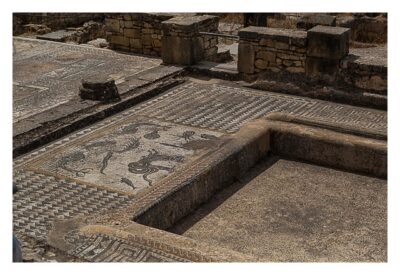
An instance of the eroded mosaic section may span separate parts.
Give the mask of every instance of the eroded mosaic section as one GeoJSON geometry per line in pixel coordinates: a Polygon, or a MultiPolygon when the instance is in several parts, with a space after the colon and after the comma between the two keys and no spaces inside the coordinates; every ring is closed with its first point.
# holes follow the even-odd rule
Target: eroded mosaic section
{"type": "Polygon", "coordinates": [[[86,185],[77,183],[73,181],[61,180],[52,177],[29,171],[16,171],[14,178],[14,183],[19,190],[13,197],[13,219],[14,231],[18,236],[24,235],[36,238],[38,240],[45,240],[48,232],[51,230],[53,221],[57,219],[66,219],[75,217],[79,215],[99,214],[105,211],[115,210],[128,204],[130,200],[128,196],[86,185]]]}
{"type": "Polygon", "coordinates": [[[72,240],[74,244],[78,243],[79,245],[70,251],[69,254],[91,262],[187,262],[187,259],[159,250],[155,247],[145,246],[135,242],[132,242],[115,237],[103,234],[96,234],[90,237],[77,233],[75,233],[72,240]]]}
{"type": "Polygon", "coordinates": [[[171,173],[193,154],[196,148],[207,146],[209,142],[221,135],[221,133],[187,127],[150,119],[130,117],[115,125],[102,128],[43,155],[29,167],[36,169],[43,173],[95,184],[100,187],[111,188],[119,191],[133,193],[152,185],[158,180],[171,173]]]}
{"type": "Polygon", "coordinates": [[[40,89],[49,89],[45,97],[41,97],[36,93],[30,97],[26,104],[19,105],[20,100],[14,100],[14,122],[22,119],[34,114],[39,113],[67,102],[77,95],[79,86],[81,79],[92,76],[103,75],[115,79],[117,84],[124,82],[126,78],[160,65],[161,60],[130,55],[125,55],[102,49],[36,40],[13,38],[13,81],[18,84],[14,88],[13,94],[15,99],[20,97],[19,94],[24,92],[23,87],[40,87],[40,89]]]}

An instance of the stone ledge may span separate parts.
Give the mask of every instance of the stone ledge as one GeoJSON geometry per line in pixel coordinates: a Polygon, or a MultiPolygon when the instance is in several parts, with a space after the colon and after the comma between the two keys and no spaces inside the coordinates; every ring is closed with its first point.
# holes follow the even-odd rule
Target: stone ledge
{"type": "Polygon", "coordinates": [[[302,41],[304,46],[307,39],[307,32],[299,30],[295,30],[275,28],[260,27],[250,26],[239,31],[239,35],[240,39],[251,40],[257,40],[263,38],[272,39],[276,41],[284,42],[292,44],[292,40],[302,41]]]}
{"type": "Polygon", "coordinates": [[[219,17],[210,15],[204,15],[200,16],[190,16],[186,17],[182,16],[175,17],[168,20],[162,22],[162,30],[164,31],[164,35],[168,35],[168,33],[172,31],[185,32],[195,32],[199,30],[200,25],[204,25],[216,23],[219,21],[219,17]]]}

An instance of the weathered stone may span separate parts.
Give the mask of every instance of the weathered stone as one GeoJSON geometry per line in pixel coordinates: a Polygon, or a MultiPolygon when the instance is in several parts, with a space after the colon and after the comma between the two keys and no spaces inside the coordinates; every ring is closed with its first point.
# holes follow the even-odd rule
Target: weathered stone
{"type": "Polygon", "coordinates": [[[381,91],[387,90],[387,79],[383,79],[381,76],[377,75],[374,75],[370,76],[366,76],[359,79],[356,79],[355,84],[355,86],[363,89],[367,89],[381,91]]]}
{"type": "Polygon", "coordinates": [[[274,41],[270,39],[267,39],[263,38],[259,41],[259,45],[271,47],[272,47],[276,46],[274,45],[274,41]]]}
{"type": "Polygon", "coordinates": [[[283,65],[287,67],[289,67],[295,64],[294,63],[294,62],[290,60],[283,60],[283,65]]]}
{"type": "Polygon", "coordinates": [[[117,87],[116,87],[114,79],[102,77],[103,76],[92,76],[81,80],[82,82],[79,88],[79,94],[82,99],[98,100],[103,101],[112,101],[119,100],[120,98],[117,87]]]}
{"type": "Polygon", "coordinates": [[[275,48],[277,49],[288,50],[289,48],[289,44],[284,42],[275,42],[275,48]]]}
{"type": "Polygon", "coordinates": [[[124,28],[124,36],[131,38],[140,38],[140,31],[141,30],[137,29],[124,28]]]}
{"type": "Polygon", "coordinates": [[[134,48],[142,48],[142,46],[141,39],[130,39],[130,46],[134,48]]]}
{"type": "Polygon", "coordinates": [[[302,67],[287,67],[286,70],[292,73],[305,73],[305,69],[302,67]]]}
{"type": "Polygon", "coordinates": [[[171,64],[189,65],[194,64],[201,60],[203,56],[203,50],[202,39],[194,37],[165,36],[164,36],[162,40],[162,58],[164,63],[171,64]]]}
{"type": "Polygon", "coordinates": [[[317,26],[307,32],[308,43],[307,50],[307,55],[309,56],[330,59],[340,59],[344,57],[348,54],[349,50],[350,34],[350,29],[346,28],[339,27],[317,26]]]}
{"type": "Polygon", "coordinates": [[[124,21],[124,27],[127,28],[132,28],[133,26],[133,22],[131,21],[124,21]]]}
{"type": "Polygon", "coordinates": [[[132,19],[131,15],[129,14],[124,14],[123,17],[123,19],[127,21],[131,21],[132,19]]]}
{"type": "Polygon", "coordinates": [[[130,43],[129,42],[129,38],[125,37],[121,35],[113,35],[111,36],[110,37],[110,43],[115,44],[121,46],[129,47],[130,43]]]}
{"type": "Polygon", "coordinates": [[[264,38],[282,42],[289,44],[291,39],[297,39],[298,42],[303,41],[305,42],[307,38],[307,32],[303,31],[288,29],[275,28],[259,27],[252,26],[240,30],[239,35],[240,39],[251,40],[255,40],[259,41],[259,40],[264,38]]]}
{"type": "Polygon", "coordinates": [[[251,44],[240,41],[239,43],[238,50],[238,71],[242,73],[245,73],[250,74],[254,73],[254,66],[255,54],[253,46],[251,44]]]}
{"type": "Polygon", "coordinates": [[[161,40],[157,39],[153,39],[152,44],[153,47],[158,48],[162,47],[162,45],[161,40]]]}
{"type": "Polygon", "coordinates": [[[154,30],[152,29],[147,28],[143,28],[142,31],[143,34],[150,34],[154,33],[154,30]]]}
{"type": "Polygon", "coordinates": [[[297,28],[302,29],[308,30],[318,25],[331,26],[336,26],[336,16],[333,16],[325,14],[307,14],[300,18],[296,25],[297,28]]]}
{"type": "Polygon", "coordinates": [[[119,20],[115,19],[107,18],[105,20],[106,26],[108,31],[115,32],[119,32],[120,30],[120,25],[119,20]]]}
{"type": "Polygon", "coordinates": [[[306,62],[306,72],[308,76],[313,77],[322,77],[326,79],[327,80],[333,80],[340,67],[340,62],[339,60],[327,59],[311,57],[307,57],[306,62]]]}
{"type": "Polygon", "coordinates": [[[264,59],[257,59],[255,62],[255,64],[256,68],[260,69],[264,69],[268,68],[268,62],[263,60],[264,59]]]}
{"type": "Polygon", "coordinates": [[[152,38],[150,34],[146,34],[142,35],[142,41],[143,45],[151,45],[152,43],[152,38]]]}
{"type": "Polygon", "coordinates": [[[258,53],[257,51],[256,57],[270,62],[274,62],[276,58],[276,53],[268,51],[259,51],[258,53]]]}
{"type": "Polygon", "coordinates": [[[277,52],[277,56],[282,59],[289,60],[300,60],[300,56],[292,54],[278,53],[277,52]]]}

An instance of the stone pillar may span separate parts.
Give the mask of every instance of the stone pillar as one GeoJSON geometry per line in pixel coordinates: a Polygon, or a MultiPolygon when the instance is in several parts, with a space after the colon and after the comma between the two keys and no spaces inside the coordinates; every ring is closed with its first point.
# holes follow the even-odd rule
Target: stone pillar
{"type": "Polygon", "coordinates": [[[348,55],[350,38],[350,29],[346,28],[338,27],[323,26],[319,25],[309,30],[307,33],[308,46],[307,47],[306,70],[307,76],[318,78],[321,78],[328,81],[333,81],[339,71],[341,60],[348,55]]]}
{"type": "Polygon", "coordinates": [[[162,54],[161,54],[163,62],[167,64],[190,65],[195,64],[203,59],[204,55],[204,47],[203,38],[200,34],[200,27],[210,21],[215,21],[215,16],[204,15],[202,16],[175,17],[173,18],[162,22],[162,29],[163,33],[162,40],[162,54]]]}

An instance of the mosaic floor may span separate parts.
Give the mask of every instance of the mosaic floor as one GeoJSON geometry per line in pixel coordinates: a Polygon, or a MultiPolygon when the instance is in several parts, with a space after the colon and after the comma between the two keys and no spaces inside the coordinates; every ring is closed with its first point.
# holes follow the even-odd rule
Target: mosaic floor
{"type": "MultiPolygon", "coordinates": [[[[20,191],[15,194],[13,203],[14,231],[20,237],[25,235],[44,240],[54,220],[98,213],[122,207],[134,199],[137,193],[157,183],[161,179],[172,173],[182,165],[194,159],[196,149],[207,150],[212,141],[224,134],[237,131],[244,123],[272,112],[280,111],[348,127],[371,130],[380,133],[387,133],[387,116],[386,112],[337,104],[314,100],[215,84],[204,84],[188,81],[157,97],[45,146],[14,160],[14,181],[20,191]]],[[[47,52],[51,61],[63,53],[61,46],[49,50],[41,44],[32,43],[32,47],[37,46],[40,53],[47,52]]],[[[53,70],[34,81],[25,81],[26,85],[42,85],[51,79],[53,70]]],[[[39,62],[43,57],[30,56],[22,59],[39,62]]],[[[22,57],[24,54],[23,47],[31,47],[28,42],[18,46],[22,57]]],[[[138,251],[137,259],[147,258],[138,251]]],[[[83,60],[67,61],[68,57],[64,62],[78,63],[83,60]]],[[[74,67],[75,74],[82,71],[74,67]]],[[[21,90],[19,98],[23,98],[23,89],[21,90]]],[[[141,70],[137,67],[125,70],[141,70]]],[[[23,113],[16,113],[17,119],[23,113]]],[[[101,241],[108,237],[100,236],[101,241]]],[[[20,77],[21,71],[15,75],[20,77]]]]}
{"type": "Polygon", "coordinates": [[[13,77],[14,89],[13,93],[14,97],[13,102],[13,117],[14,123],[35,114],[45,111],[67,102],[77,95],[79,84],[82,78],[94,75],[102,75],[111,77],[115,79],[117,85],[124,82],[128,78],[146,70],[153,68],[161,64],[161,60],[152,58],[138,56],[119,54],[108,50],[89,47],[23,38],[13,38],[13,77]]]}

